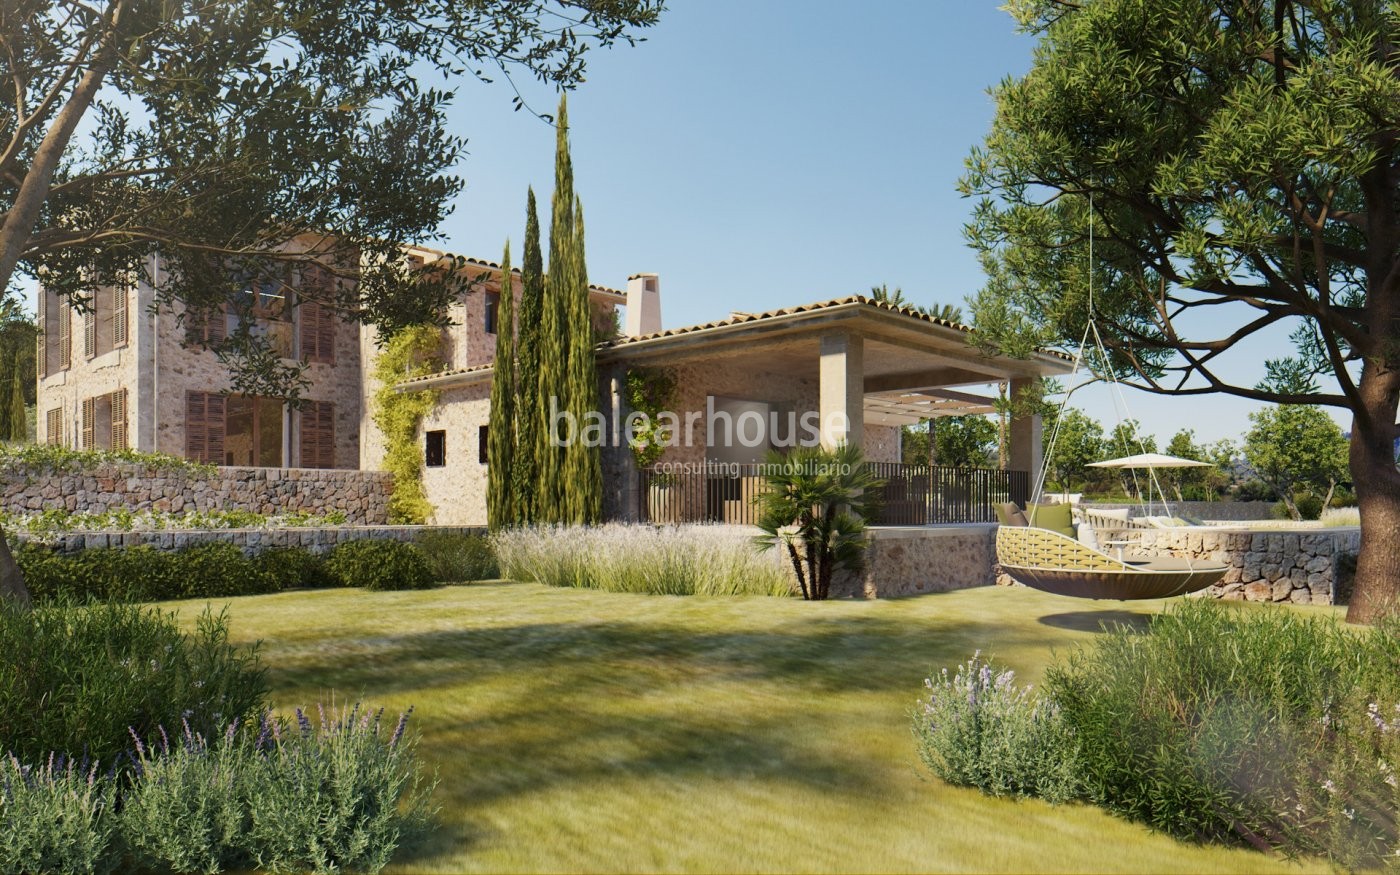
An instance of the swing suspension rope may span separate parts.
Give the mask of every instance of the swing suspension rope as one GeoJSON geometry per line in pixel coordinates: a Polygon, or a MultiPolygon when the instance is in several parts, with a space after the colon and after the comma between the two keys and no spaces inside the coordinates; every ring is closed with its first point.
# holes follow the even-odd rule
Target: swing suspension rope
{"type": "MultiPolygon", "coordinates": [[[[1082,365],[1088,369],[1090,377],[1066,392],[1059,406],[1045,454],[1034,485],[1033,502],[1038,503],[1042,500],[1053,451],[1060,436],[1066,407],[1071,396],[1082,387],[1098,382],[1109,382],[1116,415],[1120,424],[1127,424],[1127,434],[1119,437],[1126,455],[1132,455],[1132,443],[1137,443],[1139,453],[1148,453],[1147,445],[1138,430],[1136,421],[1131,416],[1121,382],[1117,377],[1097,324],[1094,293],[1094,237],[1095,199],[1092,190],[1089,194],[1088,234],[1087,316],[1085,329],[1074,358],[1071,376],[1077,375],[1082,365]],[[1096,369],[1086,354],[1091,336],[1100,366],[1096,369]]],[[[1150,513],[1153,491],[1160,499],[1166,516],[1171,516],[1171,510],[1155,469],[1147,467],[1148,490],[1145,498],[1136,468],[1130,468],[1134,490],[1145,515],[1150,513]]]]}

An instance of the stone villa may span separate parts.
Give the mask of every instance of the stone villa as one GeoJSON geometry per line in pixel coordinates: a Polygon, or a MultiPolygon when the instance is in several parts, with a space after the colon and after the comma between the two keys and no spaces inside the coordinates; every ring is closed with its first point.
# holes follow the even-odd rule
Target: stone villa
{"type": "MultiPolygon", "coordinates": [[[[984,355],[971,344],[968,328],[859,296],[758,313],[735,313],[720,321],[662,330],[659,277],[640,273],[628,279],[625,290],[589,287],[597,325],[622,325],[622,334],[598,346],[601,411],[615,435],[627,414],[622,382],[629,367],[665,367],[677,375],[678,411],[694,419],[688,442],[668,449],[661,462],[701,472],[692,499],[668,505],[667,517],[740,521],[753,478],[743,470],[785,439],[777,433],[736,441],[736,423],[796,421],[803,413],[819,416],[821,443],[859,442],[872,462],[899,463],[901,426],[934,416],[990,412],[991,399],[968,389],[1008,382],[1012,391],[1048,375],[1068,373],[1070,361],[1049,352],[1024,360],[984,355]]],[[[143,283],[120,289],[97,289],[91,311],[81,315],[49,293],[40,295],[38,441],[80,448],[125,448],[165,452],[225,467],[381,469],[385,443],[371,419],[370,399],[378,388],[368,377],[376,350],[373,329],[345,322],[314,302],[297,300],[297,290],[316,276],[248,288],[252,317],[286,358],[305,362],[310,385],[298,410],[277,399],[231,394],[227,373],[211,351],[189,343],[191,331],[215,341],[237,326],[232,311],[197,323],[154,308],[155,290],[143,283]]],[[[491,262],[468,259],[464,270],[476,281],[451,307],[441,349],[442,371],[404,383],[400,390],[434,389],[439,402],[420,428],[425,454],[424,484],[440,525],[476,525],[485,523],[486,446],[500,270],[491,262]]],[[[605,509],[611,518],[662,518],[627,447],[609,444],[604,447],[605,509]]],[[[1027,473],[1039,469],[1040,423],[1030,416],[1011,422],[1010,468],[1027,473]]],[[[427,266],[445,256],[437,250],[406,246],[406,258],[427,266]]],[[[968,480],[959,489],[971,495],[983,480],[968,480]]],[[[925,500],[899,494],[894,503],[925,500]]]]}

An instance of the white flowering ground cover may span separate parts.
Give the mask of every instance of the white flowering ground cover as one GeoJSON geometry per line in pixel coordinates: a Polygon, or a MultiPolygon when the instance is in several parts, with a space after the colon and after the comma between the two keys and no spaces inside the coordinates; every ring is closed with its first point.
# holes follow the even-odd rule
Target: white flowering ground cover
{"type": "MultiPolygon", "coordinates": [[[[438,825],[427,843],[400,853],[390,872],[641,871],[742,872],[754,871],[1295,872],[1316,870],[1254,852],[1180,843],[1092,807],[999,799],[943,784],[920,766],[909,724],[927,678],[978,650],[1016,672],[1018,683],[1039,684],[1051,654],[1096,636],[1101,621],[1121,621],[1162,609],[1162,602],[1121,604],[1072,600],[1023,589],[985,588],[899,600],[815,603],[773,597],[661,597],[494,582],[413,592],[309,591],[228,600],[236,641],[261,639],[277,708],[315,701],[331,688],[397,712],[414,705],[426,767],[438,770],[438,825]]],[[[170,604],[191,624],[205,603],[190,601],[170,604]]]]}

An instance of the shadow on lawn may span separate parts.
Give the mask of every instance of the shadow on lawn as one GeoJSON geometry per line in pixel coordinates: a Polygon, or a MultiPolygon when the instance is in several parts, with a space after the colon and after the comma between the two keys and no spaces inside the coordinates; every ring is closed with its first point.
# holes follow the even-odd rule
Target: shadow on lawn
{"type": "Polygon", "coordinates": [[[1151,616],[1127,610],[1087,610],[1058,613],[1043,616],[1038,619],[1039,623],[1055,628],[1087,632],[1101,632],[1114,631],[1121,626],[1137,631],[1145,631],[1150,624],[1151,616]]]}

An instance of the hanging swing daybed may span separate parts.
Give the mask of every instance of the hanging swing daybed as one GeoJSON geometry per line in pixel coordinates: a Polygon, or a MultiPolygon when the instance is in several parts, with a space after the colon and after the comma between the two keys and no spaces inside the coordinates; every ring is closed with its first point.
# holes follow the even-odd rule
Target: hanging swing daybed
{"type": "MultiPolygon", "coordinates": [[[[1020,509],[1009,503],[1000,513],[1003,521],[996,534],[996,552],[1001,570],[1018,582],[1049,593],[1081,598],[1127,600],[1169,598],[1199,591],[1221,580],[1229,569],[1217,561],[1172,557],[1123,557],[1115,558],[1060,531],[1038,527],[1036,516],[1050,462],[1050,451],[1055,445],[1064,416],[1059,415],[1052,429],[1044,459],[1036,480],[1029,524],[1020,509]]],[[[1089,211],[1089,252],[1088,319],[1075,361],[1074,373],[1083,365],[1088,366],[1094,378],[1067,391],[1059,409],[1062,415],[1072,392],[1100,378],[1085,358],[1092,337],[1106,380],[1116,387],[1124,413],[1127,405],[1096,324],[1093,291],[1093,197],[1091,193],[1089,211]]],[[[1146,446],[1139,446],[1140,455],[1099,463],[1097,465],[1149,470],[1149,492],[1155,486],[1170,519],[1172,515],[1155,474],[1156,467],[1195,466],[1198,462],[1150,454],[1146,446]]],[[[1143,443],[1136,435],[1135,421],[1126,417],[1129,431],[1139,445],[1143,443]]]]}
{"type": "Polygon", "coordinates": [[[1168,598],[1196,592],[1218,582],[1228,570],[1225,566],[1208,561],[1171,557],[1126,557],[1119,560],[1058,532],[1031,526],[1001,525],[997,531],[996,546],[1001,570],[1017,581],[1031,587],[1055,594],[1081,598],[1127,600],[1168,598]]]}

